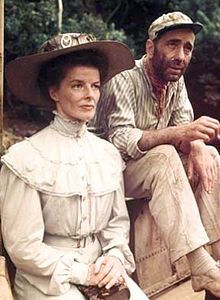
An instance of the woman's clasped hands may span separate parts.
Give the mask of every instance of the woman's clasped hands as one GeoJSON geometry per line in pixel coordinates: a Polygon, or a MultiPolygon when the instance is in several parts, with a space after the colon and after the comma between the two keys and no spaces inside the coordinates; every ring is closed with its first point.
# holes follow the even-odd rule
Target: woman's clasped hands
{"type": "Polygon", "coordinates": [[[100,256],[95,263],[90,265],[87,283],[89,285],[99,285],[97,286],[101,287],[105,286],[108,290],[109,289],[113,286],[118,283],[124,283],[125,281],[125,275],[126,273],[123,265],[119,259],[117,257],[113,256],[100,256]]]}

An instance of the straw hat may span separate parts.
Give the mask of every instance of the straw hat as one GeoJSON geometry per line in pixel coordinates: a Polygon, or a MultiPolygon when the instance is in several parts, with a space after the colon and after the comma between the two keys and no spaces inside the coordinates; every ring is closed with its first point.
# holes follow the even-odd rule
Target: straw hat
{"type": "Polygon", "coordinates": [[[7,83],[12,93],[19,99],[30,104],[47,109],[53,109],[54,105],[52,101],[45,98],[40,89],[37,81],[40,68],[46,62],[59,56],[82,50],[96,50],[107,57],[109,68],[103,82],[106,82],[118,73],[134,66],[134,59],[128,47],[124,44],[120,42],[104,40],[97,40],[91,35],[79,33],[66,33],[64,34],[60,34],[46,41],[41,47],[39,53],[30,55],[15,59],[7,64],[5,72],[7,83]]]}
{"type": "Polygon", "coordinates": [[[203,28],[202,24],[198,22],[194,22],[186,15],[181,12],[177,11],[169,13],[165,14],[164,14],[155,20],[150,26],[148,30],[148,33],[149,39],[153,40],[159,35],[171,30],[181,28],[189,28],[196,34],[203,28]]]}

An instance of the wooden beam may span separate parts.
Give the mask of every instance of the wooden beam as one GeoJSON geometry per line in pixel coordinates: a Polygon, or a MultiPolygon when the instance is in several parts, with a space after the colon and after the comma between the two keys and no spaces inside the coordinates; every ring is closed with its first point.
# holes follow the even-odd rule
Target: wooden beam
{"type": "Polygon", "coordinates": [[[1,256],[0,257],[0,300],[13,300],[12,292],[9,280],[9,278],[6,264],[5,257],[1,256]]]}
{"type": "Polygon", "coordinates": [[[3,152],[3,109],[3,103],[4,85],[4,42],[4,0],[0,0],[0,154],[4,153],[3,152]]]}
{"type": "Polygon", "coordinates": [[[63,8],[63,4],[62,0],[58,0],[58,33],[61,33],[62,31],[62,24],[63,8]]]}

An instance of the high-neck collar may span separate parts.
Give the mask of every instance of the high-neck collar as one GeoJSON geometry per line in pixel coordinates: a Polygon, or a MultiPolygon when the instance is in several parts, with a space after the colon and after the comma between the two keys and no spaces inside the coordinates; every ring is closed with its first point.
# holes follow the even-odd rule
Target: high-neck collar
{"type": "Polygon", "coordinates": [[[85,133],[87,129],[86,122],[82,121],[74,121],[66,118],[62,116],[56,111],[53,112],[55,116],[53,121],[51,123],[51,127],[58,132],[63,135],[75,138],[79,138],[83,136],[85,133]]]}

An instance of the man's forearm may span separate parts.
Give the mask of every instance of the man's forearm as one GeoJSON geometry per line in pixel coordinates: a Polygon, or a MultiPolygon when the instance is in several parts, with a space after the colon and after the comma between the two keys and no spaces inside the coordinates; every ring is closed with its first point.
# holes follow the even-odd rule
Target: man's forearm
{"type": "Polygon", "coordinates": [[[203,142],[209,142],[218,136],[220,129],[219,121],[211,118],[204,116],[190,123],[181,125],[168,127],[163,129],[153,130],[148,130],[144,131],[142,136],[138,143],[138,146],[141,151],[146,151],[158,145],[165,144],[169,144],[174,145],[179,148],[184,152],[192,151],[191,150],[192,145],[199,146],[203,142]],[[195,143],[191,144],[194,140],[195,143]]]}
{"type": "Polygon", "coordinates": [[[143,134],[141,138],[138,143],[138,146],[141,151],[146,151],[156,146],[163,144],[168,144],[175,145],[177,144],[176,133],[176,127],[174,126],[170,127],[168,127],[163,129],[155,130],[147,130],[143,131],[143,134]]]}

